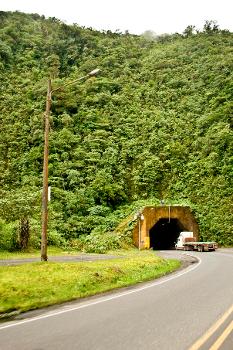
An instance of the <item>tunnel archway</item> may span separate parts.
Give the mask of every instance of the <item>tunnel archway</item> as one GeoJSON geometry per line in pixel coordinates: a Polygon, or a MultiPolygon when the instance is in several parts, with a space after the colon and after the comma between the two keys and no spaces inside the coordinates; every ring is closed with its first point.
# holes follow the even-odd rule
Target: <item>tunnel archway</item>
{"type": "Polygon", "coordinates": [[[176,241],[180,232],[185,231],[193,232],[193,236],[198,242],[199,234],[199,227],[196,219],[190,207],[186,206],[172,205],[162,205],[160,206],[146,206],[134,216],[135,224],[133,231],[133,240],[135,245],[141,249],[147,249],[151,248],[156,249],[173,249],[176,241]]]}
{"type": "Polygon", "coordinates": [[[181,231],[185,230],[183,226],[179,220],[175,219],[161,218],[156,223],[149,231],[150,241],[150,248],[153,248],[154,250],[169,249],[173,249],[175,248],[175,244],[179,235],[181,231]]]}

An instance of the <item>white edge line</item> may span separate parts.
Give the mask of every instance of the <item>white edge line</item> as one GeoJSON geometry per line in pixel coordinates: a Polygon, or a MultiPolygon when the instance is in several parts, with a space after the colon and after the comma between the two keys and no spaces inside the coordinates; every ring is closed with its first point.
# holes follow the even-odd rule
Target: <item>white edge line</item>
{"type": "Polygon", "coordinates": [[[199,267],[199,266],[202,262],[201,258],[188,254],[184,253],[188,256],[195,257],[198,261],[199,262],[190,268],[188,268],[184,271],[170,277],[166,278],[161,281],[156,281],[158,282],[151,283],[145,286],[139,287],[133,290],[124,292],[111,296],[95,301],[64,310],[58,311],[40,316],[39,316],[24,320],[13,323],[0,327],[0,330],[6,329],[11,327],[23,325],[23,324],[32,322],[47,318],[56,316],[65,313],[74,311],[105,302],[120,298],[130,294],[137,293],[142,291],[165,283],[182,276],[194,270],[199,267]]]}

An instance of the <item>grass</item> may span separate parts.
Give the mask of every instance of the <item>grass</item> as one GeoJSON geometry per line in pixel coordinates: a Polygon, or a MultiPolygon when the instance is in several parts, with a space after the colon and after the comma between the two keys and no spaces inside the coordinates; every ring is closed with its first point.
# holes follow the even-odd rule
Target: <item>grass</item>
{"type": "Polygon", "coordinates": [[[1,266],[0,269],[0,315],[3,319],[8,314],[17,314],[28,310],[35,309],[63,302],[93,295],[113,289],[131,285],[136,283],[153,279],[164,275],[176,269],[180,266],[180,262],[175,260],[165,260],[158,257],[152,252],[131,253],[129,257],[123,257],[123,259],[99,261],[76,263],[54,263],[50,262],[42,263],[34,263],[16,266],[1,266]]]}

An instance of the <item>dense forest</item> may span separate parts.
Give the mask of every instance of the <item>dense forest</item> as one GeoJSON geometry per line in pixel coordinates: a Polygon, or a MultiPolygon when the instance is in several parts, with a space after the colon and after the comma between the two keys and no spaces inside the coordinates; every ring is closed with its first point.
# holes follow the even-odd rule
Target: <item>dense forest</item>
{"type": "MultiPolygon", "coordinates": [[[[40,244],[41,224],[41,200],[44,136],[44,116],[48,78],[52,79],[53,89],[59,89],[53,93],[50,126],[49,184],[51,188],[51,201],[49,205],[49,243],[54,244],[64,244],[85,240],[91,242],[101,238],[104,233],[109,237],[120,223],[128,218],[139,208],[149,204],[158,204],[162,199],[168,204],[190,205],[200,225],[202,239],[212,239],[223,245],[233,245],[233,83],[233,34],[226,30],[221,30],[215,22],[211,21],[205,23],[201,32],[190,25],[180,34],[154,36],[105,31],[101,32],[75,24],[67,25],[55,18],[47,18],[34,14],[29,15],[18,12],[0,12],[0,124],[0,246],[4,249],[18,248],[18,233],[31,229],[30,244],[36,247],[40,244]],[[66,86],[69,82],[85,75],[96,67],[102,70],[98,76],[66,86]]],[[[28,244],[21,241],[21,247],[28,244]]]]}

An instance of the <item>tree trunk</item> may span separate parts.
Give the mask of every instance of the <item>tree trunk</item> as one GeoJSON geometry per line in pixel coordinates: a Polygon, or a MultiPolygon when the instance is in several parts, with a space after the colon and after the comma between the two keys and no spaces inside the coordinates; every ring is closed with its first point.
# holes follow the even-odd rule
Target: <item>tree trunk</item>
{"type": "Polygon", "coordinates": [[[19,232],[19,246],[21,250],[23,250],[27,249],[30,235],[30,229],[29,222],[28,218],[23,217],[23,218],[20,219],[19,232]]]}

